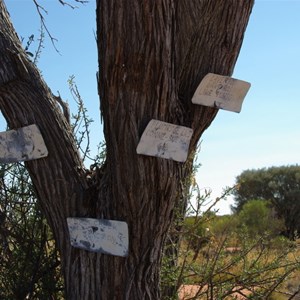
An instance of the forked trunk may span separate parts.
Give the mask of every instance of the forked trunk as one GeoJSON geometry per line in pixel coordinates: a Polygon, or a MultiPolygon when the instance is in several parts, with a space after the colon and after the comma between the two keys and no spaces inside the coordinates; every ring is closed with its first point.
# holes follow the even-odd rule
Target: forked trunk
{"type": "Polygon", "coordinates": [[[174,206],[182,193],[181,180],[188,175],[190,169],[188,164],[147,156],[137,155],[136,148],[143,131],[150,120],[155,119],[192,128],[194,133],[191,141],[189,163],[192,159],[192,154],[201,135],[215,117],[218,109],[192,105],[191,98],[202,78],[209,72],[230,76],[239,52],[253,3],[249,0],[217,0],[213,1],[185,0],[176,1],[170,0],[147,1],[135,0],[118,1],[97,0],[97,38],[99,53],[99,91],[107,150],[107,160],[104,167],[95,171],[89,180],[76,150],[69,126],[58,108],[54,98],[34,66],[28,60],[9,22],[2,0],[0,1],[0,107],[11,129],[34,123],[38,125],[44,137],[49,153],[49,157],[26,163],[41,203],[59,246],[64,273],[67,299],[77,300],[90,299],[116,300],[125,299],[160,299],[159,284],[159,273],[164,242],[172,219],[174,206]],[[90,252],[70,247],[66,217],[90,217],[126,221],[129,228],[129,255],[125,258],[90,252]]]}

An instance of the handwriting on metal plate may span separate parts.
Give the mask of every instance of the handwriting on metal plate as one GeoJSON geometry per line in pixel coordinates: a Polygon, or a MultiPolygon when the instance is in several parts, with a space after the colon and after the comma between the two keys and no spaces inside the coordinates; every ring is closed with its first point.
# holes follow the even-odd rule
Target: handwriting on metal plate
{"type": "Polygon", "coordinates": [[[164,122],[157,120],[151,120],[143,133],[139,143],[137,147],[137,153],[140,154],[168,159],[177,161],[182,162],[186,161],[191,137],[193,133],[193,129],[186,127],[172,124],[164,122]]]}
{"type": "Polygon", "coordinates": [[[14,130],[10,130],[5,132],[0,132],[0,163],[8,163],[22,161],[26,161],[40,158],[48,156],[48,151],[46,147],[42,136],[37,126],[35,125],[31,125],[14,130]]]}
{"type": "Polygon", "coordinates": [[[112,255],[119,256],[128,256],[128,246],[129,242],[128,235],[128,227],[126,222],[110,220],[101,219],[85,218],[67,218],[68,228],[69,228],[70,240],[72,246],[78,248],[94,252],[99,252],[112,255]]]}
{"type": "Polygon", "coordinates": [[[240,112],[242,105],[244,99],[250,87],[250,83],[240,80],[235,79],[227,76],[223,76],[215,74],[210,73],[205,76],[196,90],[195,94],[193,95],[192,102],[196,104],[207,106],[214,107],[235,112],[240,112]]]}

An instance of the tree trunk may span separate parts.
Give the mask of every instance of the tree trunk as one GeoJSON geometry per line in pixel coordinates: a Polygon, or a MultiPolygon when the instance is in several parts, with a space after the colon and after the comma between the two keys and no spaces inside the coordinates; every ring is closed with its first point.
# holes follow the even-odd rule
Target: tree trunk
{"type": "Polygon", "coordinates": [[[123,1],[97,0],[97,32],[99,55],[99,91],[107,150],[107,159],[104,168],[95,172],[89,180],[76,149],[69,125],[58,107],[52,94],[35,67],[27,58],[14,31],[2,1],[0,0],[0,107],[11,129],[35,123],[40,128],[49,152],[49,157],[26,163],[43,209],[52,228],[60,251],[64,273],[67,299],[137,299],[160,299],[159,284],[159,273],[164,242],[172,220],[174,206],[182,191],[181,183],[190,171],[188,164],[136,154],[136,147],[146,126],[151,118],[193,128],[194,132],[190,148],[191,159],[199,138],[215,117],[218,109],[192,105],[191,100],[192,96],[202,78],[209,72],[231,76],[242,42],[244,33],[253,4],[251,0],[221,0],[209,1],[183,0],[177,1],[167,0],[149,1],[131,0],[123,1]],[[88,252],[70,246],[66,217],[91,217],[127,221],[129,229],[129,256],[123,258],[88,252]]]}

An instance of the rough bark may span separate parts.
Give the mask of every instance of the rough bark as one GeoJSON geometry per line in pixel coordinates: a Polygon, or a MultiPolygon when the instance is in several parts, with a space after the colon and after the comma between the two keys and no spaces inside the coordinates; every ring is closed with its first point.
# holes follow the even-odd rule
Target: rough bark
{"type": "Polygon", "coordinates": [[[172,0],[147,1],[133,0],[121,1],[97,0],[97,31],[99,55],[99,91],[107,150],[107,160],[103,170],[97,170],[91,180],[87,180],[85,171],[76,149],[70,128],[38,71],[26,56],[14,31],[2,1],[0,0],[0,107],[11,129],[33,124],[38,124],[50,153],[47,158],[26,163],[43,209],[52,228],[60,250],[65,279],[67,299],[160,299],[159,284],[159,272],[163,246],[172,218],[174,206],[181,192],[181,181],[191,171],[186,164],[157,158],[137,155],[135,150],[142,133],[149,121],[155,119],[193,128],[194,132],[190,149],[192,154],[201,135],[215,117],[218,109],[192,105],[191,98],[198,84],[206,73],[211,72],[230,76],[239,52],[253,3],[249,0],[218,0],[214,1],[172,0]],[[70,247],[66,217],[94,217],[126,221],[129,227],[130,246],[128,258],[122,258],[88,252],[70,247]]]}

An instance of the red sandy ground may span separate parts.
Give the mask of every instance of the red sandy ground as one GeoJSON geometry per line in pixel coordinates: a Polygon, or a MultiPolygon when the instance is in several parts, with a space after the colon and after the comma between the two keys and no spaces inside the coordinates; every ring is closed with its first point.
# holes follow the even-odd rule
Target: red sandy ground
{"type": "MultiPolygon", "coordinates": [[[[179,290],[179,299],[182,300],[186,300],[191,298],[195,296],[197,293],[199,289],[199,286],[195,285],[182,285],[179,290]]],[[[231,295],[232,297],[231,299],[239,300],[243,300],[248,299],[238,293],[235,293],[231,295]]],[[[250,295],[251,293],[251,291],[245,289],[241,292],[245,295],[250,295]]]]}

